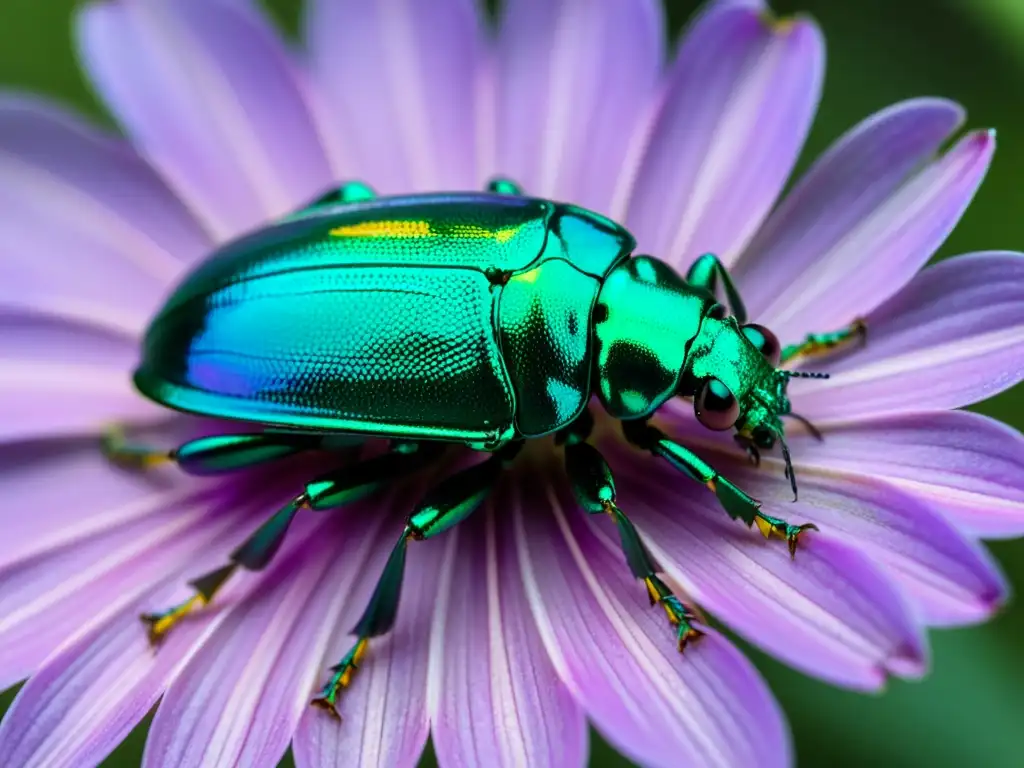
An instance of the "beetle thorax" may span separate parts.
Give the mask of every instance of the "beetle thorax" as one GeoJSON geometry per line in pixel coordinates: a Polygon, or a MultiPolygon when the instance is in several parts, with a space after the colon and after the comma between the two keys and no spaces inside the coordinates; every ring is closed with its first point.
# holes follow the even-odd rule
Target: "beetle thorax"
{"type": "Polygon", "coordinates": [[[623,263],[608,276],[602,288],[595,313],[594,341],[595,389],[605,409],[616,419],[633,419],[648,415],[676,393],[686,360],[688,348],[699,330],[702,318],[709,303],[706,295],[694,290],[666,264],[650,257],[640,256],[623,263]]]}

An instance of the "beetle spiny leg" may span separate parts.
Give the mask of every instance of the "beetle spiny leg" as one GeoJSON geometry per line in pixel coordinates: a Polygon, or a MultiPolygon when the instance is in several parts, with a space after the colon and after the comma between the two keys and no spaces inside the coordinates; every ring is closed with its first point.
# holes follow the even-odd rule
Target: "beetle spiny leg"
{"type": "Polygon", "coordinates": [[[126,469],[137,470],[149,469],[154,466],[175,460],[175,452],[171,450],[156,449],[132,443],[127,439],[124,427],[118,424],[113,424],[104,429],[101,438],[101,449],[105,457],[115,465],[126,469]]]}
{"type": "Polygon", "coordinates": [[[613,501],[604,502],[604,510],[616,525],[619,530],[622,549],[635,576],[643,581],[651,605],[661,604],[671,625],[676,628],[678,650],[682,652],[688,643],[703,634],[690,623],[695,617],[656,573],[656,566],[640,539],[631,521],[613,501]]]}
{"type": "Polygon", "coordinates": [[[194,595],[162,612],[142,614],[140,618],[147,627],[147,635],[152,646],[157,647],[163,640],[169,631],[179,623],[182,619],[208,604],[223,585],[237,569],[238,563],[230,563],[193,580],[189,584],[195,591],[194,595]]]}
{"type": "Polygon", "coordinates": [[[369,638],[361,637],[339,663],[331,668],[332,675],[328,681],[323,687],[319,695],[311,700],[312,705],[323,710],[340,722],[341,716],[337,708],[337,701],[339,693],[350,685],[353,677],[368,649],[369,638]]]}
{"type": "Polygon", "coordinates": [[[523,196],[523,191],[520,185],[510,179],[503,177],[496,177],[489,181],[487,186],[487,190],[492,193],[514,196],[523,196]]]}
{"type": "Polygon", "coordinates": [[[773,536],[787,541],[791,558],[795,558],[800,536],[806,531],[811,530],[815,531],[819,530],[817,526],[811,523],[796,525],[790,524],[784,520],[766,515],[758,511],[754,521],[762,535],[767,539],[773,536]]]}
{"type": "Polygon", "coordinates": [[[251,571],[260,571],[271,561],[278,550],[292,521],[299,510],[309,508],[310,501],[307,493],[302,493],[271,516],[244,542],[230,554],[228,563],[190,582],[196,593],[188,599],[162,612],[141,615],[141,619],[147,625],[149,638],[153,645],[158,645],[170,630],[186,616],[209,604],[216,594],[240,566],[251,571]]]}
{"type": "Polygon", "coordinates": [[[614,478],[611,468],[598,449],[586,442],[593,423],[585,417],[569,429],[564,440],[566,469],[578,502],[590,514],[606,513],[618,529],[621,550],[632,575],[644,583],[651,606],[661,604],[671,625],[676,628],[677,649],[682,652],[688,642],[700,636],[701,632],[690,623],[695,618],[657,574],[659,567],[642,540],[635,526],[628,516],[617,504],[614,478]]]}
{"type": "Polygon", "coordinates": [[[791,364],[799,360],[821,357],[859,345],[865,344],[867,340],[867,324],[862,318],[858,318],[841,330],[827,333],[810,334],[801,342],[787,347],[782,351],[781,361],[786,364],[791,364]]]}
{"type": "Polygon", "coordinates": [[[682,653],[689,642],[700,637],[703,633],[694,627],[691,622],[696,618],[683,604],[663,581],[658,576],[652,574],[643,579],[652,605],[659,603],[661,604],[671,625],[677,628],[677,648],[682,653]]]}

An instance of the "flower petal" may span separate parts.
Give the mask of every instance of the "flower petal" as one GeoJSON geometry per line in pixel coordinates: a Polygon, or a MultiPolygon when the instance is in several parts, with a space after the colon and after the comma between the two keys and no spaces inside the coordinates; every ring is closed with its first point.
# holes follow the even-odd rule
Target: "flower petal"
{"type": "Polygon", "coordinates": [[[760,9],[744,4],[713,5],[696,21],[684,41],[671,74],[661,110],[656,118],[629,208],[628,224],[639,239],[640,249],[684,267],[704,252],[716,252],[729,265],[754,233],[782,189],[806,137],[820,95],[825,49],[818,27],[808,19],[775,21],[760,9]]]}
{"type": "Polygon", "coordinates": [[[986,538],[1024,535],[1024,439],[1019,432],[995,420],[973,413],[954,411],[891,416],[827,427],[825,441],[819,442],[798,434],[789,438],[791,449],[800,459],[801,468],[812,465],[824,471],[840,471],[852,477],[858,476],[886,481],[923,500],[944,514],[962,530],[986,538]]]}
{"type": "Polygon", "coordinates": [[[597,727],[619,750],[640,763],[659,766],[677,766],[682,762],[703,765],[790,765],[791,759],[787,731],[782,715],[764,684],[748,661],[720,635],[711,631],[683,655],[677,651],[674,635],[663,614],[649,607],[643,586],[631,579],[623,558],[612,556],[575,511],[565,509],[549,488],[550,495],[530,494],[515,511],[515,534],[528,598],[544,644],[560,677],[597,727]]]}
{"type": "Polygon", "coordinates": [[[185,659],[193,652],[211,625],[196,622],[184,624],[168,637],[155,654],[137,617],[143,605],[169,601],[176,587],[163,587],[128,606],[61,648],[29,679],[0,724],[0,764],[24,766],[74,766],[99,764],[129,733],[154,705],[185,659]]]}
{"type": "Polygon", "coordinates": [[[433,0],[427,3],[404,0],[312,0],[307,8],[305,35],[311,50],[312,65],[329,98],[326,104],[333,110],[334,128],[351,140],[354,171],[382,192],[433,191],[440,189],[471,189],[480,185],[476,163],[476,115],[483,44],[482,22],[474,0],[433,0]]]}
{"type": "MultiPolygon", "coordinates": [[[[343,722],[342,728],[321,710],[307,707],[299,723],[293,745],[296,763],[300,768],[311,766],[417,766],[428,737],[427,685],[431,624],[445,542],[433,540],[410,545],[399,613],[394,628],[385,636],[372,640],[367,655],[350,687],[340,696],[338,705],[343,722]]],[[[344,590],[345,602],[338,621],[333,624],[327,651],[319,665],[315,664],[317,682],[324,682],[330,675],[329,668],[350,649],[355,639],[350,633],[362,612],[383,569],[387,555],[401,531],[399,517],[391,516],[353,587],[344,590]]],[[[415,500],[403,493],[393,505],[396,512],[407,513],[415,500]]]]}
{"type": "Polygon", "coordinates": [[[139,332],[170,281],[180,274],[187,263],[208,250],[209,240],[192,217],[147,164],[126,143],[107,137],[46,102],[8,94],[0,96],[0,250],[5,254],[0,269],[0,303],[7,306],[29,307],[92,319],[133,332],[139,332]]]}
{"type": "Polygon", "coordinates": [[[632,176],[623,165],[635,165],[639,130],[646,124],[665,50],[661,3],[650,0],[611,0],[601,3],[583,3],[573,0],[513,0],[505,4],[498,43],[497,172],[514,177],[531,194],[562,199],[608,213],[620,176],[632,176]]]}
{"type": "MultiPolygon", "coordinates": [[[[233,498],[220,510],[206,506],[204,516],[197,522],[194,507],[178,505],[164,519],[186,518],[177,535],[161,537],[168,525],[147,524],[158,532],[144,554],[144,540],[137,536],[140,556],[129,561],[117,553],[109,553],[108,561],[121,558],[128,568],[109,568],[110,580],[75,549],[72,560],[52,562],[60,577],[88,585],[67,605],[50,610],[49,621],[38,628],[33,639],[51,648],[47,633],[71,638],[51,655],[21,690],[0,727],[0,765],[74,766],[95,764],[112,751],[155,704],[184,663],[245,596],[259,588],[258,580],[238,579],[228,583],[217,597],[217,606],[176,627],[155,652],[139,622],[138,613],[178,601],[190,592],[184,581],[223,563],[226,544],[245,537],[258,519],[252,512],[264,499],[252,497],[247,504],[233,498]],[[68,609],[79,623],[65,621],[68,609]],[[88,583],[91,574],[99,580],[88,583]]],[[[295,552],[295,537],[284,544],[283,552],[295,552]]],[[[100,547],[94,559],[102,566],[100,547]]],[[[7,663],[6,650],[0,656],[7,663]]]]}
{"type": "Polygon", "coordinates": [[[156,513],[41,556],[12,564],[0,571],[0,580],[5,585],[0,597],[0,687],[6,687],[27,675],[68,637],[111,609],[149,590],[171,574],[186,567],[194,553],[229,532],[240,531],[241,538],[247,531],[232,503],[231,509],[215,509],[209,500],[195,499],[167,504],[156,513]]]}
{"type": "MultiPolygon", "coordinates": [[[[111,751],[149,711],[185,663],[222,621],[229,619],[234,609],[262,586],[259,579],[239,578],[228,583],[217,598],[216,609],[209,609],[176,627],[162,642],[156,653],[148,641],[138,614],[178,601],[192,592],[184,581],[223,563],[228,543],[245,536],[257,519],[250,504],[267,500],[253,497],[240,506],[234,498],[218,516],[216,509],[206,508],[207,518],[184,534],[168,541],[169,548],[183,550],[174,558],[158,545],[149,556],[168,561],[158,585],[139,588],[146,580],[147,559],[140,559],[131,574],[120,574],[117,591],[104,591],[101,584],[93,584],[81,597],[105,596],[108,602],[59,649],[25,685],[0,728],[0,764],[23,765],[72,766],[96,763],[111,751]]],[[[303,543],[294,535],[284,543],[282,554],[296,552],[303,543]]],[[[310,519],[295,521],[298,534],[309,527],[310,519]]]]}
{"type": "Polygon", "coordinates": [[[54,362],[89,365],[125,372],[130,370],[138,355],[138,341],[131,336],[110,328],[78,319],[52,314],[44,310],[14,309],[0,305],[0,360],[11,363],[54,362]]]}
{"type": "Polygon", "coordinates": [[[824,381],[794,381],[790,389],[795,410],[813,421],[845,421],[889,414],[958,407],[975,403],[1013,386],[1024,378],[1024,302],[1020,301],[1024,283],[1024,256],[1017,254],[986,253],[954,258],[927,269],[867,318],[869,343],[856,353],[826,365],[833,377],[824,381]]]}
{"type": "Polygon", "coordinates": [[[433,741],[439,764],[449,766],[583,766],[586,762],[588,739],[584,715],[558,679],[541,642],[524,593],[511,523],[509,498],[499,493],[497,501],[452,532],[438,599],[432,647],[430,701],[433,741]]]}
{"type": "Polygon", "coordinates": [[[339,516],[304,523],[313,532],[303,538],[298,530],[289,532],[291,557],[278,557],[241,603],[215,628],[167,692],[151,726],[143,764],[160,766],[227,765],[276,766],[284,754],[299,720],[308,707],[318,667],[346,593],[375,542],[363,520],[339,516]]]}
{"type": "MultiPolygon", "coordinates": [[[[700,496],[689,480],[649,461],[640,462],[617,450],[614,454],[621,504],[634,517],[650,547],[667,570],[697,602],[749,640],[797,668],[835,684],[867,690],[883,687],[887,675],[920,676],[924,670],[924,643],[913,616],[885,573],[851,546],[823,536],[806,537],[795,559],[791,559],[784,544],[764,541],[757,533],[730,519],[710,495],[700,496]]],[[[727,468],[718,467],[730,478],[727,468]]]]}
{"type": "MultiPolygon", "coordinates": [[[[201,485],[196,479],[174,472],[130,472],[116,468],[100,453],[95,437],[0,444],[0,485],[4,490],[0,503],[0,567],[38,557],[102,532],[109,532],[160,510],[164,504],[181,503],[201,485]]],[[[186,430],[166,426],[160,430],[140,437],[158,444],[175,445],[186,430]]]]}
{"type": "Polygon", "coordinates": [[[332,184],[325,156],[298,78],[280,39],[254,8],[205,0],[158,0],[142,3],[121,1],[87,6],[80,16],[78,30],[84,63],[98,89],[134,141],[221,240],[291,211],[332,184]]]}
{"type": "Polygon", "coordinates": [[[22,440],[42,436],[65,436],[98,431],[103,424],[119,420],[154,417],[159,410],[133,393],[129,373],[137,353],[135,341],[120,331],[37,312],[6,309],[0,304],[0,441],[22,440]]]}
{"type": "MultiPolygon", "coordinates": [[[[854,207],[861,215],[854,221],[840,220],[845,226],[807,226],[816,223],[814,213],[794,215],[791,224],[799,233],[784,240],[793,262],[780,262],[778,255],[764,268],[785,271],[785,283],[762,303],[758,321],[772,328],[781,339],[797,341],[808,333],[837,329],[868,313],[902,288],[936,251],[960,219],[984,177],[995,149],[995,135],[987,130],[966,135],[952,149],[869,208],[854,207]]],[[[836,192],[820,189],[825,184],[819,180],[812,188],[814,211],[820,210],[822,219],[831,217],[848,196],[867,186],[858,176],[849,173],[825,180],[836,185],[836,192]],[[852,193],[845,191],[848,184],[855,187],[852,193]]]]}
{"type": "Polygon", "coordinates": [[[795,456],[800,500],[792,504],[792,491],[783,476],[783,465],[777,458],[764,455],[760,472],[741,462],[731,468],[719,458],[717,468],[752,496],[762,501],[766,510],[777,512],[793,523],[812,522],[829,535],[840,537],[885,567],[887,575],[898,583],[928,625],[959,625],[987,619],[1006,599],[1007,585],[990,556],[976,543],[968,540],[938,512],[905,492],[880,481],[835,471],[819,471],[801,466],[802,456],[814,457],[811,445],[795,456]]]}
{"type": "Polygon", "coordinates": [[[906,181],[908,176],[936,154],[943,143],[964,121],[964,110],[956,103],[934,98],[920,98],[897,103],[869,117],[844,135],[816,162],[770,216],[733,268],[733,275],[743,291],[744,300],[752,317],[766,319],[768,310],[798,277],[892,196],[906,181]]]}
{"type": "Polygon", "coordinates": [[[47,436],[68,436],[99,433],[103,426],[112,422],[129,420],[152,421],[167,415],[133,393],[129,378],[123,373],[90,366],[34,363],[15,366],[3,361],[0,368],[0,440],[8,441],[47,436]]]}

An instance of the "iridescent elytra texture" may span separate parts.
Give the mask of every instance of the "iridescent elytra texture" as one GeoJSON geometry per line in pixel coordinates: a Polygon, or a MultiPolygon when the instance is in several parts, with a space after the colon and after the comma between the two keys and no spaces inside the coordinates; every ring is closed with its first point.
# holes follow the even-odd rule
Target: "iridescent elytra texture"
{"type": "Polygon", "coordinates": [[[495,448],[514,438],[549,434],[579,415],[590,396],[593,312],[602,281],[635,245],[630,233],[597,214],[549,201],[495,194],[437,194],[314,206],[292,218],[225,247],[196,270],[170,298],[148,332],[136,383],[146,395],[181,410],[286,427],[450,440],[495,448]]]}

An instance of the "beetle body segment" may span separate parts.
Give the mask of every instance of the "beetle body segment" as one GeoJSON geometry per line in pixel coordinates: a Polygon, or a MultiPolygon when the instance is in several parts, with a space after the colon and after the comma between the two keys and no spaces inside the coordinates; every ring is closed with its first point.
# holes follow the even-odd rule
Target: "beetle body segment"
{"type": "Polygon", "coordinates": [[[319,206],[224,247],[185,280],[150,326],[135,383],[146,396],[179,410],[282,427],[464,442],[493,448],[511,439],[546,434],[566,425],[583,409],[591,393],[592,313],[603,278],[634,248],[630,233],[596,214],[543,200],[484,194],[447,194],[389,198],[354,204],[319,206]]]}
{"type": "Polygon", "coordinates": [[[599,319],[594,328],[597,345],[595,365],[596,392],[606,410],[616,419],[634,419],[646,417],[675,394],[684,373],[689,348],[700,329],[706,313],[716,303],[708,292],[690,286],[666,264],[647,256],[639,256],[622,263],[605,280],[600,296],[599,319]]]}

